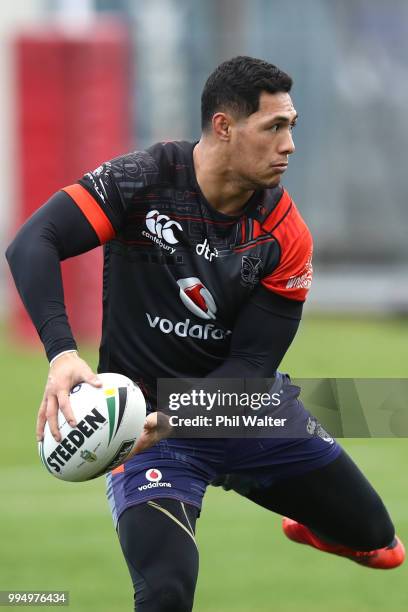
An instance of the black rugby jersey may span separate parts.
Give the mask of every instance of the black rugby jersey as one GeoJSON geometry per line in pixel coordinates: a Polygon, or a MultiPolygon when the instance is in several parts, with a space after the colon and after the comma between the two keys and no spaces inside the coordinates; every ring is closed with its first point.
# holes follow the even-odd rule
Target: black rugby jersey
{"type": "Polygon", "coordinates": [[[205,199],[196,180],[193,162],[193,144],[186,142],[168,142],[157,144],[145,151],[132,152],[105,163],[83,177],[79,182],[64,189],[80,208],[105,246],[104,267],[103,324],[99,371],[121,371],[152,390],[160,377],[202,377],[218,367],[227,356],[235,320],[243,305],[256,294],[257,287],[261,286],[278,295],[303,302],[311,282],[312,239],[309,230],[287,192],[280,186],[271,189],[256,191],[238,216],[226,215],[215,210],[205,199]]]}

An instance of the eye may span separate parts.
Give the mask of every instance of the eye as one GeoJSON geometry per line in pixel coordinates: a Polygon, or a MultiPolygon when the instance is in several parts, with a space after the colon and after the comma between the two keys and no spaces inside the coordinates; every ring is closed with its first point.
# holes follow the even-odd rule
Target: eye
{"type": "Polygon", "coordinates": [[[281,129],[287,127],[291,133],[296,125],[296,121],[292,123],[288,125],[288,124],[279,123],[275,124],[269,128],[267,129],[270,131],[274,133],[276,133],[281,129]]]}

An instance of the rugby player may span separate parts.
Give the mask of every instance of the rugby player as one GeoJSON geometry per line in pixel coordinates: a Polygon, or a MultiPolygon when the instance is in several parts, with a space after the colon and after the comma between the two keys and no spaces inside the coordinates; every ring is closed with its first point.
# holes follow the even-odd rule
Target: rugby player
{"type": "Polygon", "coordinates": [[[264,507],[284,516],[283,529],[291,540],[351,559],[370,568],[393,568],[403,563],[404,551],[382,500],[340,445],[318,428],[301,438],[233,439],[173,439],[157,420],[156,382],[159,377],[250,378],[276,377],[274,384],[286,392],[288,415],[295,407],[306,428],[307,413],[298,399],[299,390],[277,368],[296,334],[312,276],[312,237],[293,200],[280,183],[294,149],[292,131],[298,118],[290,94],[292,79],[274,65],[255,58],[240,56],[220,64],[207,80],[202,95],[202,135],[198,143],[166,142],[110,160],[51,197],[23,226],[6,252],[17,288],[43,342],[51,367],[38,417],[37,436],[41,440],[47,419],[56,441],[60,439],[57,423],[58,407],[74,427],[75,421],[67,398],[71,388],[82,380],[99,386],[98,377],[79,356],[64,307],[60,261],[104,244],[103,326],[98,371],[120,372],[136,381],[144,390],[150,411],[134,457],[108,475],[108,496],[119,539],[135,587],[135,605],[139,612],[167,611],[184,612],[192,610],[198,567],[195,527],[207,484],[222,484],[264,507]]]}

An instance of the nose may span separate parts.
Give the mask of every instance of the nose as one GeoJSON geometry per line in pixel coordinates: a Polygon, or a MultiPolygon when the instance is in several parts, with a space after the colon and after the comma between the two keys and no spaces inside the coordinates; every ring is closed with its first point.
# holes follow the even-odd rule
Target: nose
{"type": "Polygon", "coordinates": [[[289,155],[293,153],[294,153],[295,149],[294,141],[293,140],[292,133],[289,129],[285,133],[284,138],[282,138],[281,144],[279,152],[283,154],[289,155]]]}

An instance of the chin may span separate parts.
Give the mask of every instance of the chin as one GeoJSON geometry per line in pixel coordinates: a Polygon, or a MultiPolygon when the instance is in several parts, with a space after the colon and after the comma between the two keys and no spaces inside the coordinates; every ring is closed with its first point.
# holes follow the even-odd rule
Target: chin
{"type": "Polygon", "coordinates": [[[269,179],[263,180],[259,180],[257,183],[257,188],[260,189],[258,188],[266,189],[275,187],[279,185],[281,177],[279,176],[274,176],[269,179]]]}
{"type": "Polygon", "coordinates": [[[252,177],[248,176],[245,177],[245,182],[248,189],[253,189],[255,190],[272,188],[277,186],[280,182],[281,176],[280,174],[275,174],[277,175],[267,177],[253,176],[252,177]]]}

